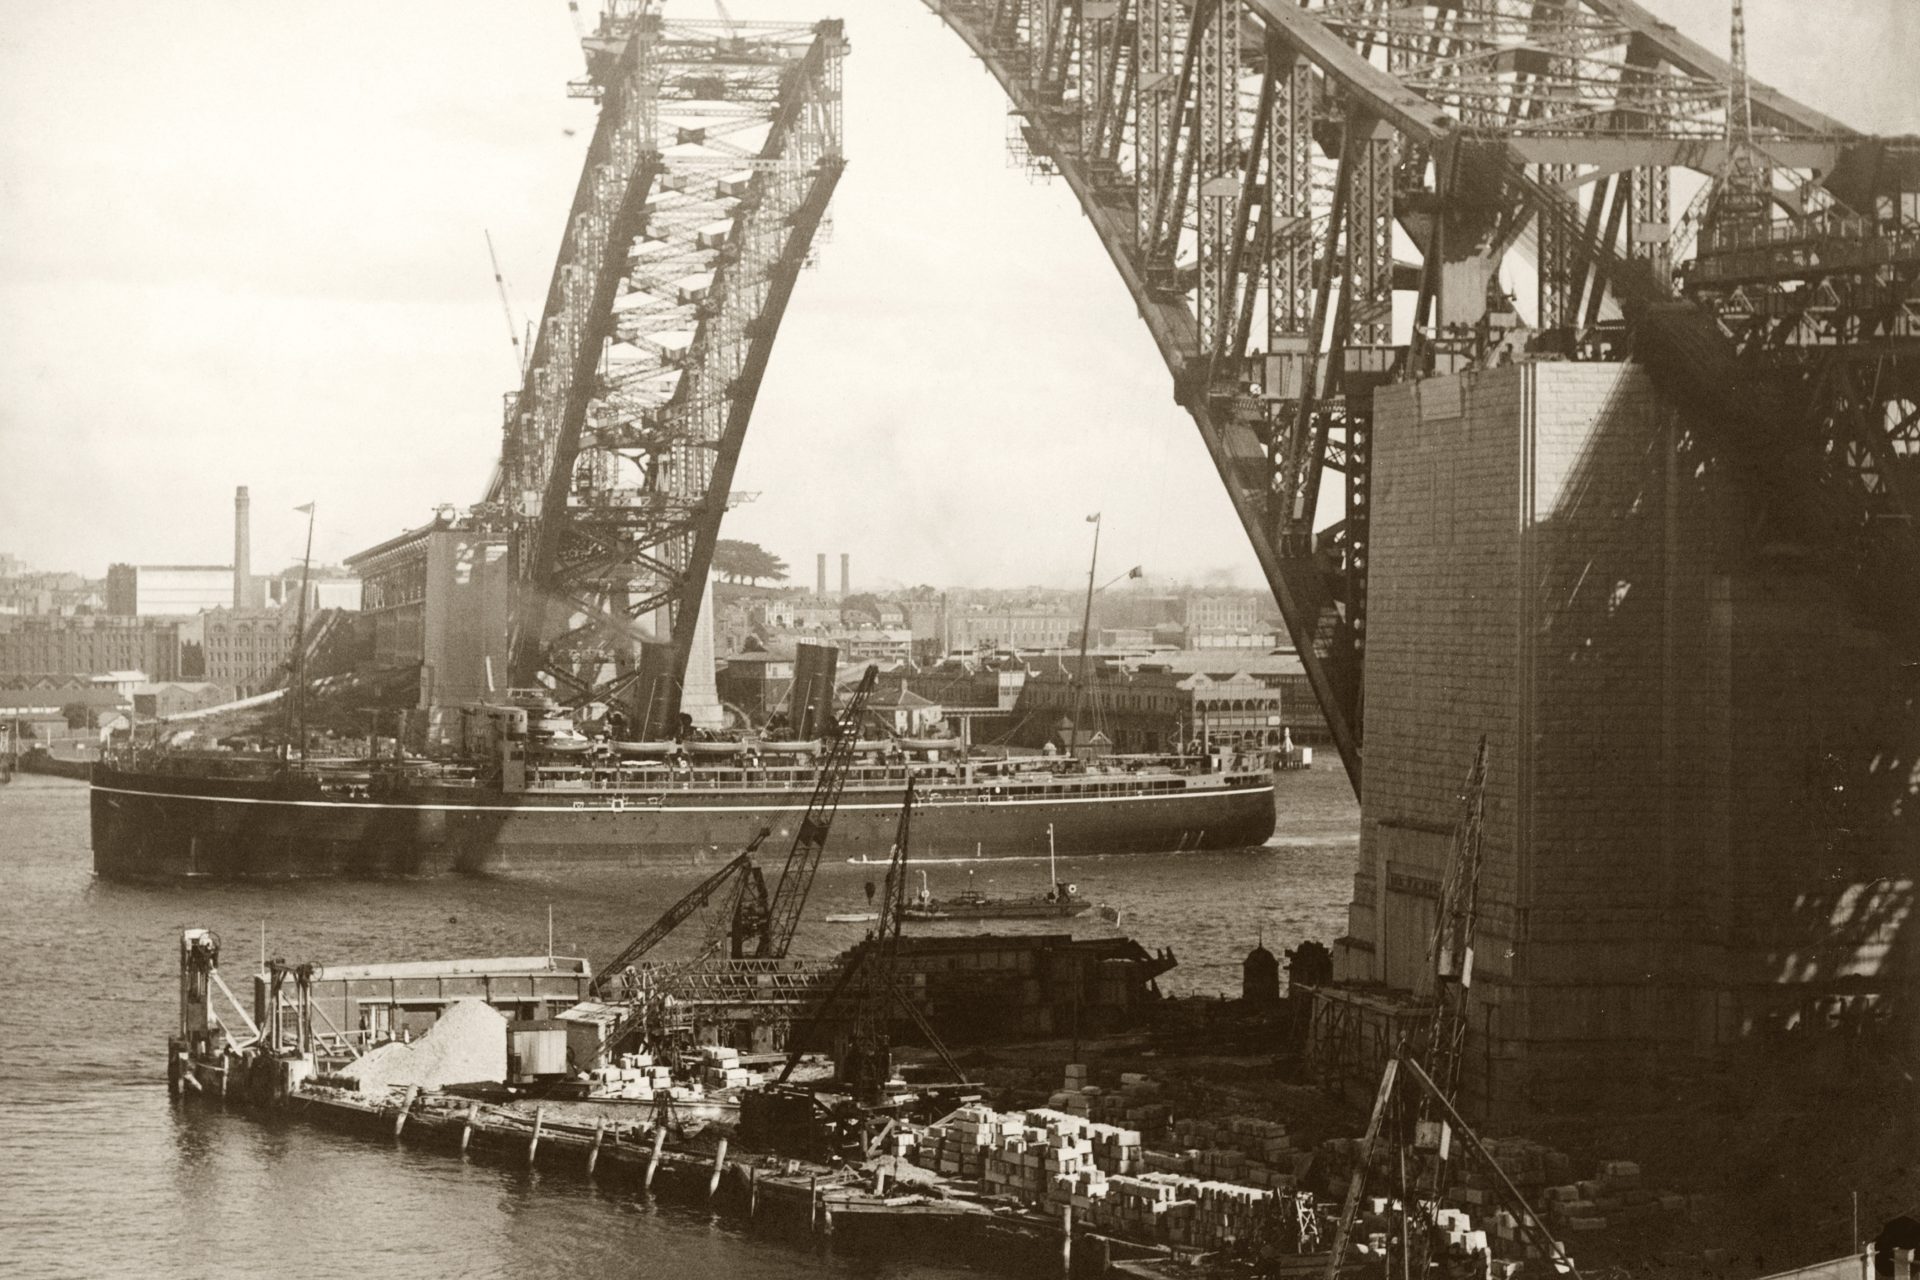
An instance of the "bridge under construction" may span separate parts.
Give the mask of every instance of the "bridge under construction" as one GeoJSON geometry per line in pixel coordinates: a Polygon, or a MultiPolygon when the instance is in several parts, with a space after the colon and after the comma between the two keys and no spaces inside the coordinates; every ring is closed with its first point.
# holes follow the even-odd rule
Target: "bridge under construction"
{"type": "MultiPolygon", "coordinates": [[[[1920,957],[1913,930],[1920,743],[1920,140],[1867,136],[1748,77],[1740,0],[1725,58],[1626,0],[1337,0],[924,0],[1007,93],[1020,161],[1070,187],[1143,318],[1262,566],[1361,802],[1362,831],[1347,933],[1337,943],[1327,1053],[1365,1067],[1390,1056],[1395,992],[1424,999],[1466,765],[1486,739],[1478,946],[1459,1087],[1483,1105],[1551,1109],[1611,1081],[1768,1040],[1915,1036],[1920,957]]],[[[734,469],[775,334],[840,170],[841,25],[669,21],[644,0],[617,0],[585,43],[599,119],[522,385],[508,401],[498,473],[485,502],[446,527],[501,549],[474,582],[477,633],[512,685],[546,684],[563,702],[623,707],[635,725],[659,733],[700,685],[702,596],[734,469]]],[[[371,607],[417,599],[424,540],[366,552],[371,607]]]]}

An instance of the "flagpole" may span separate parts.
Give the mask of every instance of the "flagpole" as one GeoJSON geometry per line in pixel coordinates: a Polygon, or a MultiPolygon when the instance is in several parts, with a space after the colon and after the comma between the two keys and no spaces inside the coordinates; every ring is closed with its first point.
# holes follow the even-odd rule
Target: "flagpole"
{"type": "Polygon", "coordinates": [[[305,685],[304,671],[305,663],[305,626],[310,575],[311,549],[316,504],[310,503],[305,506],[309,519],[306,538],[296,632],[295,674],[297,683],[295,709],[297,738],[299,745],[301,763],[304,770],[307,759],[304,713],[305,685]]]}
{"type": "Polygon", "coordinates": [[[1091,607],[1093,598],[1101,524],[1100,513],[1096,513],[1088,519],[1096,525],[1083,618],[1082,638],[1071,706],[1068,759],[1077,758],[1077,743],[1090,635],[1091,607]]]}

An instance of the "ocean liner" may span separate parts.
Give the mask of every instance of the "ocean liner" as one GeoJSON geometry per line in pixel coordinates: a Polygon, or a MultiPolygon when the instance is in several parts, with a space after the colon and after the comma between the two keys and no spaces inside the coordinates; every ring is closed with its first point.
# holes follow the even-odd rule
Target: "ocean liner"
{"type": "MultiPolygon", "coordinates": [[[[450,757],[291,761],[245,751],[143,752],[96,764],[91,783],[92,840],[96,873],[113,879],[276,878],[506,872],[554,861],[592,859],[643,865],[693,864],[732,856],[763,827],[788,840],[808,806],[822,762],[822,742],[750,740],[635,743],[583,736],[557,707],[511,705],[471,707],[466,748],[450,757]]],[[[1237,848],[1261,845],[1275,828],[1274,783],[1264,756],[1229,751],[1100,759],[982,754],[953,742],[883,740],[858,743],[832,828],[832,857],[885,860],[908,772],[917,782],[916,858],[1045,856],[1051,829],[1061,855],[1237,848]]]]}

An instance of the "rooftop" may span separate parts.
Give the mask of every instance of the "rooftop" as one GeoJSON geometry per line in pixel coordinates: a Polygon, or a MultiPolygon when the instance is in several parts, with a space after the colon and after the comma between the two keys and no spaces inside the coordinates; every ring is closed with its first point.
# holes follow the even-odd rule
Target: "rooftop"
{"type": "Polygon", "coordinates": [[[535,976],[540,975],[591,976],[592,970],[585,957],[533,956],[478,958],[343,965],[328,964],[322,967],[321,977],[331,981],[376,979],[419,979],[470,976],[535,976]]]}

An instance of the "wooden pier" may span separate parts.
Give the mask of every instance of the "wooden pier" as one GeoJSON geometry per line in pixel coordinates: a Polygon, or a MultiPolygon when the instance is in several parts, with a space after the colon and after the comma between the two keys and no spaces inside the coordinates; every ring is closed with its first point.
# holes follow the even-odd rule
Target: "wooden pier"
{"type": "Polygon", "coordinates": [[[182,1102],[265,1106],[294,1119],[378,1141],[437,1151],[453,1158],[535,1169],[634,1195],[709,1206],[716,1212],[743,1217],[774,1236],[845,1250],[938,1255],[1007,1274],[1102,1275],[1118,1259],[1167,1256],[1167,1250],[1113,1241],[1086,1232],[1073,1237],[1059,1220],[1015,1205],[989,1202],[963,1183],[919,1172],[891,1184],[886,1157],[866,1167],[836,1166],[729,1148],[728,1137],[670,1144],[668,1130],[648,1120],[612,1121],[585,1103],[518,1101],[503,1106],[414,1088],[382,1100],[305,1082],[278,1093],[257,1069],[243,1080],[229,1065],[196,1059],[183,1076],[182,1102]]]}

